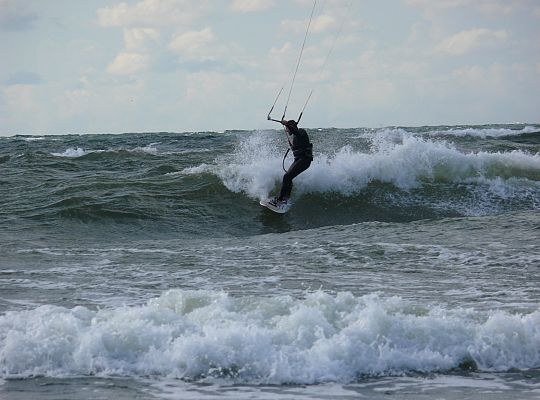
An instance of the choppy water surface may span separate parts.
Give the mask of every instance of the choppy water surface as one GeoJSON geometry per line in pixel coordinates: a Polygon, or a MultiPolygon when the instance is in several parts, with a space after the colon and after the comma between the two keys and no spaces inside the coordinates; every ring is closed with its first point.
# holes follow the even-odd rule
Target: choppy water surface
{"type": "Polygon", "coordinates": [[[386,398],[390,395],[414,398],[540,398],[540,245],[540,125],[493,125],[485,126],[309,130],[316,151],[311,168],[295,180],[292,210],[280,216],[258,206],[258,200],[278,190],[285,141],[280,131],[167,133],[108,135],[18,136],[0,139],[0,393],[2,398],[294,398],[386,398]]]}

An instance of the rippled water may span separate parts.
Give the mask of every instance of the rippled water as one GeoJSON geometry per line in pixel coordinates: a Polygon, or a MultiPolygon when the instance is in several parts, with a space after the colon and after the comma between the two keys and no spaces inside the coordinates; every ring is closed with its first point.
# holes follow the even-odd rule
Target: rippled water
{"type": "Polygon", "coordinates": [[[539,398],[540,390],[539,234],[540,230],[540,125],[491,125],[487,126],[309,130],[316,151],[312,167],[295,180],[292,209],[285,215],[276,215],[258,205],[258,200],[278,190],[285,141],[281,132],[167,133],[109,135],[19,136],[0,139],[0,365],[2,398],[89,398],[190,398],[303,398],[385,398],[389,395],[419,398],[539,398]]]}

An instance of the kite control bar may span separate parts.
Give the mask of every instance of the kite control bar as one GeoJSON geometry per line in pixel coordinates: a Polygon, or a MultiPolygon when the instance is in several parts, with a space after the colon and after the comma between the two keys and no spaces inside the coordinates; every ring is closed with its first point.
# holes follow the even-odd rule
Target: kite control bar
{"type": "MultiPolygon", "coordinates": [[[[274,119],[270,116],[283,90],[283,86],[279,92],[267,116],[267,120],[280,123],[284,125],[286,121],[285,118],[285,112],[283,115],[281,120],[274,119]]],[[[313,93],[313,90],[311,90],[307,99],[296,122],[297,122],[298,125],[300,121],[306,108],[309,101],[313,93]]]]}
{"type": "Polygon", "coordinates": [[[278,120],[271,118],[271,114],[281,94],[283,90],[283,87],[282,87],[279,92],[267,116],[267,120],[277,122],[283,124],[284,122],[284,118],[283,116],[282,120],[278,120]]]}

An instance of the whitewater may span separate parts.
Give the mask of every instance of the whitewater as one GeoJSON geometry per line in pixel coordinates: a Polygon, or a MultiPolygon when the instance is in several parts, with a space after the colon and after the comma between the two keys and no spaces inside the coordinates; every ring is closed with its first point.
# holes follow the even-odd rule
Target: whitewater
{"type": "Polygon", "coordinates": [[[388,398],[540,399],[540,124],[509,125],[307,129],[315,148],[312,166],[294,181],[291,211],[279,216],[260,206],[257,202],[279,190],[286,139],[279,130],[207,132],[50,135],[20,135],[0,138],[0,398],[108,399],[161,398],[388,398]]]}

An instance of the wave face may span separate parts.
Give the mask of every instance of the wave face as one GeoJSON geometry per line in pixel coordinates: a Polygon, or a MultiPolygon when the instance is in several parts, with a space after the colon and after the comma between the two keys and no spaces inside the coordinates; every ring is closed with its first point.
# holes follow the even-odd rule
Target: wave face
{"type": "Polygon", "coordinates": [[[417,307],[397,297],[383,299],[376,295],[356,297],[347,292],[334,295],[316,292],[301,300],[285,296],[271,298],[249,297],[232,298],[222,292],[178,290],[171,290],[141,306],[94,311],[79,306],[71,309],[53,306],[43,306],[30,311],[9,312],[0,317],[0,349],[3,377],[56,376],[77,375],[166,376],[194,380],[223,379],[227,381],[272,384],[308,384],[328,382],[352,382],[364,376],[382,376],[452,370],[505,371],[513,368],[526,369],[540,365],[540,311],[519,315],[502,312],[485,313],[462,309],[447,310],[436,306],[417,307]]]}
{"type": "Polygon", "coordinates": [[[144,235],[237,236],[317,227],[333,224],[348,224],[366,221],[396,222],[466,216],[480,216],[540,209],[540,125],[490,125],[480,126],[360,129],[329,129],[309,130],[315,149],[315,159],[311,167],[294,180],[293,201],[286,228],[271,227],[262,220],[267,216],[257,203],[259,199],[277,192],[282,178],[282,160],[286,142],[281,131],[175,133],[35,137],[17,136],[0,140],[0,162],[3,170],[1,191],[2,213],[6,221],[16,221],[27,230],[45,229],[48,236],[59,230],[84,228],[102,233],[104,224],[113,235],[125,232],[144,235]]]}

